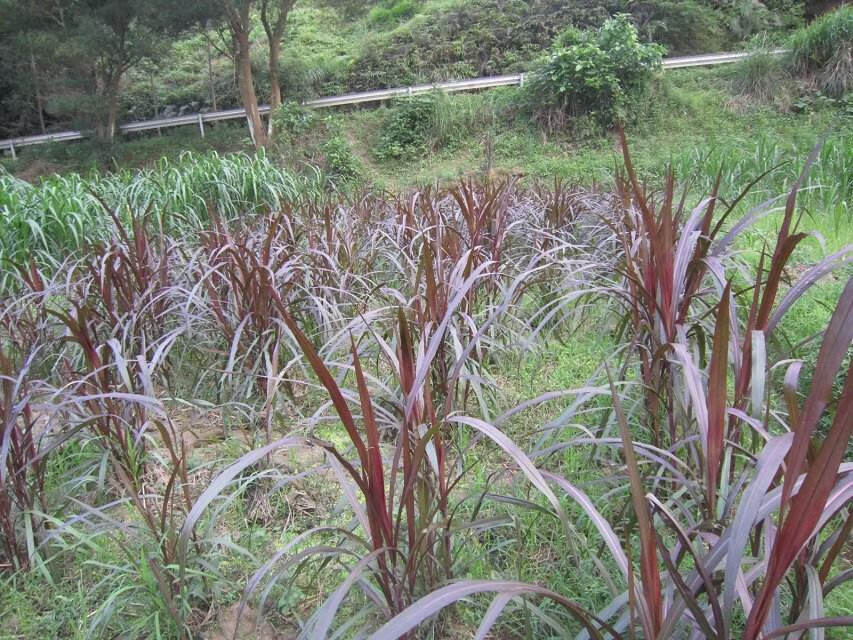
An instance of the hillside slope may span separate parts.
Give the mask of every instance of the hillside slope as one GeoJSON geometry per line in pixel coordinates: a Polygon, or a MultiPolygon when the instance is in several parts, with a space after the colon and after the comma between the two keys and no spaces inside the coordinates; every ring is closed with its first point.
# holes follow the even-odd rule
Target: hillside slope
{"type": "MultiPolygon", "coordinates": [[[[282,82],[286,97],[297,99],[425,82],[522,71],[543,54],[558,33],[570,25],[582,28],[599,26],[608,16],[622,12],[630,13],[644,40],[662,43],[671,55],[719,51],[738,47],[753,34],[763,31],[784,32],[800,23],[801,4],[790,0],[771,0],[765,3],[713,0],[579,0],[571,3],[560,0],[383,0],[361,4],[342,0],[301,0],[294,9],[283,45],[282,82]]],[[[129,79],[125,104],[131,116],[146,117],[185,106],[212,106],[211,84],[215,89],[217,108],[239,105],[239,97],[229,59],[208,48],[205,37],[193,34],[177,42],[171,57],[156,69],[137,70],[129,79]],[[212,78],[208,73],[208,52],[211,56],[212,78]]],[[[261,97],[268,92],[269,79],[264,61],[265,46],[259,35],[254,72],[261,97]]]]}
{"type": "MultiPolygon", "coordinates": [[[[753,35],[762,31],[780,35],[801,23],[805,4],[797,0],[593,0],[372,0],[298,0],[291,14],[282,49],[281,80],[285,97],[296,99],[444,79],[462,78],[523,70],[543,54],[556,35],[570,25],[582,28],[599,26],[609,15],[628,12],[644,40],[659,42],[673,55],[739,48],[753,35]]],[[[195,31],[171,38],[171,48],[159,62],[135,65],[123,80],[120,121],[239,106],[240,99],[226,35],[212,30],[206,33],[195,31]]],[[[29,66],[11,33],[0,48],[0,137],[29,134],[40,130],[31,81],[10,81],[11,76],[26,78],[29,66]]],[[[41,88],[46,126],[54,131],[83,125],[81,111],[70,106],[79,98],[72,88],[45,81],[41,88]]],[[[264,32],[257,16],[252,55],[255,80],[261,102],[270,96],[264,32]]]]}

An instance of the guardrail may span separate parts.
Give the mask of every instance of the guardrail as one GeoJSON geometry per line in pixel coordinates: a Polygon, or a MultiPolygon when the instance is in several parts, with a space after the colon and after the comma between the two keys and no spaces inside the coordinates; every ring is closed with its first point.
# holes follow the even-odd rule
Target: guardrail
{"type": "MultiPolygon", "coordinates": [[[[517,74],[485,77],[466,80],[427,84],[326,97],[305,101],[303,105],[315,108],[322,108],[382,101],[439,90],[450,92],[474,90],[505,86],[523,86],[526,74],[517,74]]],[[[243,108],[128,123],[119,126],[119,131],[124,134],[179,126],[198,125],[201,137],[205,135],[204,124],[247,117],[243,108]]],[[[750,53],[736,52],[667,58],[663,60],[663,69],[676,69],[732,63],[747,57],[750,53]]],[[[79,131],[66,131],[54,133],[0,140],[0,150],[9,150],[14,158],[18,147],[54,142],[59,142],[82,139],[89,134],[79,131]]],[[[270,106],[260,106],[259,110],[262,115],[269,114],[270,106]]],[[[776,55],[784,54],[785,50],[780,49],[770,52],[776,55]]]]}

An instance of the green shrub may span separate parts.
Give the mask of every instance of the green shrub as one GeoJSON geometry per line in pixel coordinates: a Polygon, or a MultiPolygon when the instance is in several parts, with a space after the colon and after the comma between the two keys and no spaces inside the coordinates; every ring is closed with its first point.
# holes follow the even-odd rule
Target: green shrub
{"type": "Polygon", "coordinates": [[[292,139],[302,135],[308,131],[316,124],[317,116],[315,111],[305,107],[298,102],[291,100],[286,100],[274,115],[273,120],[274,130],[279,133],[282,137],[292,139]]]}
{"type": "Polygon", "coordinates": [[[397,101],[389,113],[382,128],[378,147],[376,154],[380,159],[399,158],[415,155],[426,150],[433,126],[433,121],[435,110],[435,98],[431,95],[421,95],[407,98],[397,101]]]}
{"type": "Polygon", "coordinates": [[[705,52],[717,52],[727,48],[729,36],[723,24],[720,13],[707,5],[696,0],[641,0],[628,5],[632,18],[643,40],[656,42],[665,46],[671,54],[676,55],[705,52]]]}
{"type": "Polygon", "coordinates": [[[805,28],[798,31],[792,36],[789,47],[792,66],[797,73],[815,77],[821,90],[829,96],[838,97],[853,89],[853,6],[845,5],[821,17],[805,28]]]}
{"type": "Polygon", "coordinates": [[[397,101],[385,118],[380,135],[376,155],[381,159],[411,157],[433,149],[456,148],[472,138],[472,132],[482,133],[494,127],[501,109],[499,104],[506,101],[505,93],[498,90],[479,94],[457,94],[453,95],[438,91],[397,101]]]}
{"type": "Polygon", "coordinates": [[[562,33],[556,40],[554,50],[530,83],[531,96],[539,106],[539,118],[544,112],[551,121],[554,112],[575,118],[589,116],[601,124],[608,125],[616,120],[628,119],[631,109],[647,91],[654,73],[660,66],[664,50],[660,45],[640,43],[636,28],[627,15],[619,15],[606,21],[602,27],[594,31],[582,31],[571,28],[562,33]]]}
{"type": "Polygon", "coordinates": [[[328,179],[333,182],[351,183],[356,182],[362,177],[363,171],[362,165],[355,156],[347,140],[341,135],[335,135],[320,146],[325,159],[325,172],[328,179]]]}
{"type": "Polygon", "coordinates": [[[373,24],[379,24],[402,20],[410,17],[415,14],[417,8],[414,0],[386,0],[371,9],[368,14],[368,21],[373,24]]]}

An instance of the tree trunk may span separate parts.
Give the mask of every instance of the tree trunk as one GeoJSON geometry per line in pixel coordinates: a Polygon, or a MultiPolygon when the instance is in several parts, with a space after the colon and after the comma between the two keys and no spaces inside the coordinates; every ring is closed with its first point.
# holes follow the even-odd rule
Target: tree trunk
{"type": "Polygon", "coordinates": [[[280,39],[274,39],[269,42],[269,63],[268,63],[270,79],[270,105],[271,109],[268,121],[268,136],[272,139],[274,132],[274,118],[273,116],[282,104],[282,94],[279,75],[279,62],[281,46],[280,39]]]}
{"type": "Polygon", "coordinates": [[[211,43],[206,34],[205,38],[207,43],[207,59],[208,73],[209,89],[211,104],[214,111],[218,111],[215,83],[213,75],[211,43]]]}
{"type": "Polygon", "coordinates": [[[98,109],[95,131],[98,139],[110,142],[114,140],[117,124],[121,75],[120,73],[106,74],[96,70],[96,96],[102,108],[98,109]]]}
{"type": "Polygon", "coordinates": [[[282,103],[282,94],[279,73],[281,45],[281,41],[277,38],[273,38],[269,43],[269,68],[271,92],[270,99],[270,105],[273,112],[280,107],[282,103]]]}
{"type": "Polygon", "coordinates": [[[242,100],[248,119],[255,147],[259,148],[268,146],[268,138],[259,111],[251,64],[249,45],[249,34],[247,30],[242,29],[234,33],[236,56],[236,68],[242,100]]]}
{"type": "Polygon", "coordinates": [[[31,49],[30,54],[30,63],[34,86],[36,104],[41,132],[42,134],[46,134],[46,127],[44,117],[44,102],[40,87],[40,83],[36,61],[34,54],[31,49]]]}
{"type": "MultiPolygon", "coordinates": [[[[272,113],[282,105],[282,95],[279,70],[281,47],[281,41],[284,34],[289,13],[297,0],[264,0],[261,4],[261,19],[268,41],[269,56],[268,65],[271,89],[270,104],[272,113]]],[[[269,137],[273,135],[273,120],[272,115],[269,120],[269,137]]]]}

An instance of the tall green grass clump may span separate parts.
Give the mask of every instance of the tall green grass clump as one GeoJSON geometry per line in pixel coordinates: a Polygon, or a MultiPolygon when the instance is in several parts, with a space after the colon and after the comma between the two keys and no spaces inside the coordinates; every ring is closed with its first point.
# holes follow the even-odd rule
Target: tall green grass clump
{"type": "Polygon", "coordinates": [[[853,89],[853,6],[844,5],[818,19],[807,27],[795,33],[792,37],[790,43],[792,65],[797,73],[814,76],[820,89],[830,97],[840,97],[853,89]]]}
{"type": "Polygon", "coordinates": [[[749,56],[738,62],[734,71],[733,81],[734,89],[738,94],[764,101],[770,101],[778,94],[787,77],[786,69],[781,58],[773,52],[774,47],[765,35],[753,41],[749,56]]]}
{"type": "Polygon", "coordinates": [[[23,263],[33,258],[42,264],[52,264],[75,251],[108,239],[110,234],[109,215],[114,210],[125,220],[128,211],[151,211],[163,229],[176,231],[202,227],[208,224],[210,211],[230,219],[253,211],[274,210],[320,187],[315,177],[302,178],[278,167],[265,155],[230,154],[224,155],[212,152],[200,155],[185,153],[176,160],[163,159],[152,168],[141,171],[123,171],[111,174],[73,174],[52,176],[33,186],[7,174],[0,174],[0,258],[5,263],[0,288],[5,286],[9,271],[8,263],[23,263]]]}

